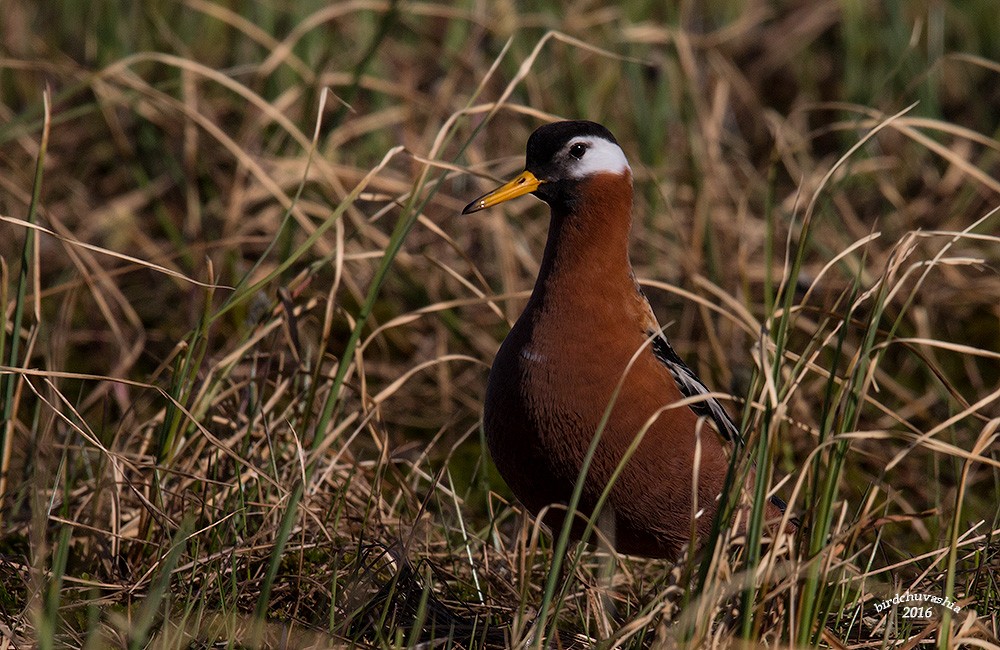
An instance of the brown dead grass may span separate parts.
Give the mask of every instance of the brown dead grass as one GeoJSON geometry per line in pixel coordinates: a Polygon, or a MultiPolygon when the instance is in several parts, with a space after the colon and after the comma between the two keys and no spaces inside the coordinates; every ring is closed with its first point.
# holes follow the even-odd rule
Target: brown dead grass
{"type": "Polygon", "coordinates": [[[8,3],[1,64],[0,200],[7,342],[21,336],[21,356],[2,370],[16,386],[5,441],[0,562],[0,639],[9,646],[47,638],[66,644],[185,646],[192,642],[403,645],[434,637],[467,646],[530,641],[552,552],[549,537],[521,515],[480,447],[478,424],[487,367],[533,282],[547,226],[545,208],[527,201],[474,218],[458,216],[471,195],[520,169],[526,137],[543,120],[558,116],[597,119],[612,128],[634,163],[637,203],[633,262],[676,349],[711,386],[747,396],[755,365],[775,352],[760,330],[783,314],[766,301],[800,243],[806,250],[781,361],[751,396],[757,426],[768,420],[783,494],[807,517],[830,449],[848,440],[829,544],[811,554],[805,541],[771,551],[749,579],[741,552],[721,543],[701,591],[691,589],[699,564],[667,565],[581,550],[559,596],[559,640],[568,645],[728,645],[737,639],[742,588],[755,584],[753,639],[766,646],[797,642],[803,577],[817,565],[828,586],[815,637],[828,646],[872,647],[940,636],[940,620],[905,622],[874,610],[874,603],[902,591],[944,594],[950,572],[962,611],[947,622],[951,644],[997,644],[1000,373],[1000,283],[996,209],[999,191],[995,60],[954,43],[913,77],[888,75],[898,62],[866,58],[850,49],[857,25],[837,2],[803,3],[673,19],[593,6],[566,15],[403,4],[367,66],[362,57],[391,4],[347,2],[306,14],[271,15],[284,29],[200,0],[150,15],[129,50],[104,31],[78,44],[31,3],[8,3]],[[46,83],[52,88],[52,112],[25,318],[11,322],[41,130],[40,95],[46,83]],[[290,493],[309,476],[261,628],[252,617],[290,493]],[[869,357],[857,420],[845,421],[827,386],[846,385],[869,357]],[[365,299],[399,222],[415,218],[374,301],[365,299]],[[329,422],[319,417],[341,363],[352,364],[329,422]],[[847,82],[866,61],[873,80],[867,105],[847,82]],[[341,357],[364,305],[372,310],[351,359],[341,357]],[[47,590],[55,583],[57,628],[46,632],[47,590]],[[885,120],[929,91],[936,101],[885,120]],[[837,165],[844,153],[882,123],[880,131],[837,165]],[[334,94],[317,116],[322,87],[334,94]]]}

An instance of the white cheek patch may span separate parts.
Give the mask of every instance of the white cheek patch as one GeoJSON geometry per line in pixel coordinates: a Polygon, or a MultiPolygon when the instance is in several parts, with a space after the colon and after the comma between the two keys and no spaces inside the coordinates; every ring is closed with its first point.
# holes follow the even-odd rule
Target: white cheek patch
{"type": "Polygon", "coordinates": [[[565,150],[568,161],[569,159],[568,173],[571,178],[580,179],[598,173],[607,173],[622,174],[627,171],[632,172],[622,149],[617,145],[605,139],[591,136],[575,138],[569,142],[565,150]],[[567,153],[571,147],[579,142],[587,145],[586,153],[578,160],[567,153]]]}

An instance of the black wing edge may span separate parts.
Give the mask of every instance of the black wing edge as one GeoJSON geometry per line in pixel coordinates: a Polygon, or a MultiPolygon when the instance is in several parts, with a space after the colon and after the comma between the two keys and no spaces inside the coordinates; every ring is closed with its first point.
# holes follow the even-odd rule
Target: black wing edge
{"type": "MultiPolygon", "coordinates": [[[[662,334],[657,332],[651,332],[652,340],[651,346],[656,357],[668,368],[683,395],[690,397],[708,394],[710,391],[676,353],[662,334]]],[[[720,403],[714,398],[709,397],[689,405],[694,412],[700,416],[711,418],[724,438],[739,446],[743,446],[744,441],[739,428],[720,403]]]]}

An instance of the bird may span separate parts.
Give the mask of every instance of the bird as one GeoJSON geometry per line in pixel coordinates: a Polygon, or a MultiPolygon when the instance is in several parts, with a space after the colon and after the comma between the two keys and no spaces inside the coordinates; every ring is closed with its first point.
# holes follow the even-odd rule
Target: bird
{"type": "MultiPolygon", "coordinates": [[[[585,479],[577,513],[590,514],[632,446],[637,443],[612,484],[599,520],[617,553],[676,560],[691,541],[692,529],[700,541],[709,537],[730,464],[728,452],[743,445],[739,427],[705,385],[672,348],[637,280],[628,255],[633,206],[632,170],[619,143],[607,128],[593,121],[552,122],[536,129],[527,141],[524,171],[508,182],[467,204],[462,214],[470,214],[531,193],[549,205],[551,218],[537,278],[526,306],[500,346],[489,373],[483,408],[483,430],[494,464],[518,501],[558,532],[592,441],[599,436],[585,479]]],[[[785,505],[775,497],[765,504],[765,520],[778,521],[785,505]]],[[[571,523],[571,535],[577,539],[584,533],[583,519],[571,523]]]]}

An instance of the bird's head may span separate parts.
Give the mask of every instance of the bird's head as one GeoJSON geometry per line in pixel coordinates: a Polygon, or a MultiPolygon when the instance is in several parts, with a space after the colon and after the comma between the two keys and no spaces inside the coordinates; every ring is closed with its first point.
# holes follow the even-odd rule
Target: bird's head
{"type": "Polygon", "coordinates": [[[631,183],[631,170],[624,153],[611,133],[602,125],[588,121],[562,121],[539,127],[530,137],[527,144],[525,170],[506,184],[476,199],[463,209],[463,214],[472,213],[529,193],[533,194],[556,209],[572,211],[573,205],[584,193],[581,186],[603,175],[626,177],[631,183]]]}

